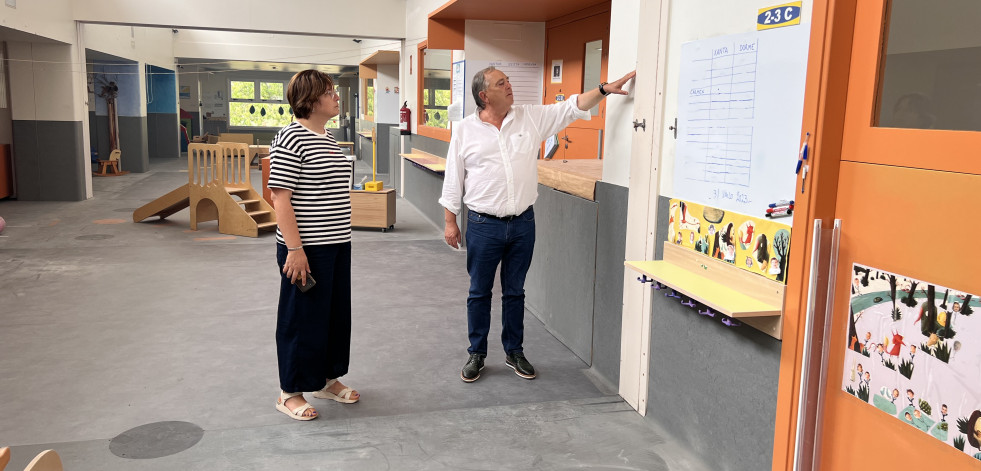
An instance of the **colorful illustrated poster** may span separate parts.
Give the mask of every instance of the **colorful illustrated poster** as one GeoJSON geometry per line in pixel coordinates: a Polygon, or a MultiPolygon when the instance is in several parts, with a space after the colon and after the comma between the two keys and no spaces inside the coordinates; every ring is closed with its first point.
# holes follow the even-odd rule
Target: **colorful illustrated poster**
{"type": "Polygon", "coordinates": [[[981,460],[981,316],[978,296],[865,266],[854,264],[852,273],[850,314],[842,386],[844,391],[894,417],[898,420],[981,460]]]}
{"type": "Polygon", "coordinates": [[[668,240],[672,243],[686,247],[776,281],[786,283],[791,226],[763,218],[756,218],[672,198],[670,202],[668,240]]]}

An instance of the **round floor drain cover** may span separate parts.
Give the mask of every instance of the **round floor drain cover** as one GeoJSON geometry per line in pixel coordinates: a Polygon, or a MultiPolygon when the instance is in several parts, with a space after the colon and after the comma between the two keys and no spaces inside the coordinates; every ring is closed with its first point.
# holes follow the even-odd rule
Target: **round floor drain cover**
{"type": "Polygon", "coordinates": [[[204,433],[203,429],[193,423],[178,421],[166,421],[147,424],[125,431],[110,440],[109,449],[115,455],[122,458],[137,459],[149,459],[158,458],[175,454],[191,448],[200,441],[204,433]]]}
{"type": "Polygon", "coordinates": [[[91,234],[87,235],[79,236],[74,239],[79,240],[102,240],[109,239],[114,237],[113,235],[105,234],[91,234]]]}

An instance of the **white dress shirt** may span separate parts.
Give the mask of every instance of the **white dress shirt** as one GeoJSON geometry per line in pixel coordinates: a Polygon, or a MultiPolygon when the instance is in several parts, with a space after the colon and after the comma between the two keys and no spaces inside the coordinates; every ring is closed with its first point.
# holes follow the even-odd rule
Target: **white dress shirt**
{"type": "Polygon", "coordinates": [[[538,169],[537,162],[541,142],[578,119],[590,120],[590,112],[578,109],[578,95],[571,95],[567,101],[550,105],[514,105],[504,119],[500,129],[479,119],[479,109],[454,126],[448,152],[442,193],[439,203],[454,214],[460,215],[461,201],[473,211],[500,217],[521,214],[537,200],[538,169]]]}

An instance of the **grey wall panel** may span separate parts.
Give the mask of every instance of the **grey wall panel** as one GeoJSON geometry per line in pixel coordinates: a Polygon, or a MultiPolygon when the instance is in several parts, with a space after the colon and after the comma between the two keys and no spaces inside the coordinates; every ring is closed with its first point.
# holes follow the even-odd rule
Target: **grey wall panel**
{"type": "Polygon", "coordinates": [[[421,150],[428,153],[442,157],[446,157],[449,145],[449,142],[439,140],[430,138],[416,134],[412,134],[407,142],[406,147],[408,151],[414,148],[421,150]]]}
{"type": "Polygon", "coordinates": [[[191,127],[187,130],[189,137],[197,136],[202,134],[201,131],[199,121],[200,123],[200,113],[196,111],[190,113],[191,127]]]}
{"type": "Polygon", "coordinates": [[[41,194],[40,177],[41,167],[38,155],[38,145],[37,122],[32,120],[12,120],[12,126],[14,179],[16,183],[18,200],[35,201],[41,200],[41,194]]]}
{"type": "Polygon", "coordinates": [[[205,118],[204,123],[204,132],[214,135],[218,135],[224,132],[228,132],[228,120],[209,119],[205,118]]]}
{"type": "Polygon", "coordinates": [[[99,159],[108,159],[110,153],[109,138],[109,121],[107,116],[98,116],[93,112],[89,112],[89,122],[91,146],[97,151],[99,159]]]}
{"type": "Polygon", "coordinates": [[[13,120],[14,158],[18,196],[19,200],[60,201],[79,201],[85,199],[85,170],[84,163],[90,154],[83,149],[82,121],[31,121],[13,120]]]}
{"type": "Polygon", "coordinates": [[[399,154],[401,153],[401,145],[402,137],[397,126],[394,126],[389,129],[389,151],[390,185],[401,193],[401,158],[399,154]]]}
{"type": "Polygon", "coordinates": [[[370,163],[371,159],[372,149],[372,142],[370,138],[357,134],[356,137],[357,146],[356,149],[357,150],[356,155],[357,160],[370,163]]]}
{"type": "Polygon", "coordinates": [[[120,156],[121,168],[131,172],[140,173],[148,171],[149,165],[147,121],[147,117],[127,117],[121,116],[118,118],[119,124],[120,156]]]}
{"type": "Polygon", "coordinates": [[[536,248],[526,283],[526,307],[542,321],[548,330],[586,363],[591,364],[597,229],[597,203],[561,192],[539,184],[539,198],[535,205],[536,223],[536,248]]]}
{"type": "MultiPolygon", "coordinates": [[[[686,444],[717,471],[770,469],[772,454],[781,342],[750,327],[727,328],[716,318],[698,315],[694,309],[681,305],[677,299],[664,297],[663,292],[655,291],[652,300],[651,342],[647,418],[674,434],[676,438],[686,444]]],[[[658,202],[666,218],[669,199],[662,197],[658,202]]],[[[667,233],[658,228],[658,245],[662,245],[667,233]]]]}
{"type": "Polygon", "coordinates": [[[178,115],[173,113],[147,113],[147,131],[148,153],[148,158],[165,158],[172,159],[180,156],[180,136],[178,115]]]}
{"type": "Polygon", "coordinates": [[[443,177],[428,171],[407,163],[405,167],[405,186],[402,197],[414,206],[428,219],[435,225],[440,228],[444,227],[444,209],[438,202],[442,189],[443,177]]]}
{"type": "Polygon", "coordinates": [[[397,129],[397,125],[387,124],[376,124],[376,132],[375,137],[377,141],[376,146],[376,172],[379,174],[389,174],[391,169],[390,163],[392,159],[390,141],[390,129],[394,127],[397,129]]]}
{"type": "Polygon", "coordinates": [[[592,357],[592,368],[595,373],[609,383],[615,390],[619,383],[621,330],[623,298],[623,282],[627,213],[628,188],[603,182],[597,182],[595,199],[598,206],[598,215],[596,249],[596,281],[594,295],[592,357]]]}

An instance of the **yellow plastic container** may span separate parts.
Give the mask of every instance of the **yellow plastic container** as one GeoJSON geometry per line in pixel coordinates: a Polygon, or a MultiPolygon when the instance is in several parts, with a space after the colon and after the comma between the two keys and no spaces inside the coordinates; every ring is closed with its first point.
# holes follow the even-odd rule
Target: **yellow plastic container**
{"type": "Polygon", "coordinates": [[[369,181],[364,183],[364,189],[367,191],[381,191],[383,188],[383,181],[369,181]]]}

